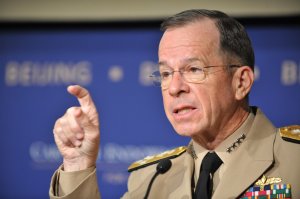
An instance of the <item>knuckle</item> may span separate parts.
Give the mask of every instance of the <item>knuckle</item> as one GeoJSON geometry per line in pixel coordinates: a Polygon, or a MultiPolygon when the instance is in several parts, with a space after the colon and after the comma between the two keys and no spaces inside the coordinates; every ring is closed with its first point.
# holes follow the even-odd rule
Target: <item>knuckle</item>
{"type": "Polygon", "coordinates": [[[76,108],[77,107],[71,107],[67,109],[66,114],[73,114],[76,108]]]}
{"type": "Polygon", "coordinates": [[[69,133],[65,135],[65,142],[63,143],[67,144],[70,143],[74,143],[75,139],[76,141],[75,134],[73,133],[69,133]]]}
{"type": "Polygon", "coordinates": [[[58,134],[58,138],[63,144],[68,146],[69,144],[70,146],[70,142],[68,138],[62,133],[60,134],[58,134]]]}
{"type": "Polygon", "coordinates": [[[80,132],[81,131],[81,127],[76,123],[74,123],[70,125],[70,130],[73,132],[80,132]]]}
{"type": "Polygon", "coordinates": [[[53,133],[58,135],[61,134],[62,130],[62,129],[59,125],[57,128],[56,126],[53,130],[53,133]]]}
{"type": "Polygon", "coordinates": [[[65,117],[74,118],[75,118],[79,116],[81,111],[81,108],[79,107],[71,107],[69,108],[68,108],[65,115],[67,116],[65,117]]]}
{"type": "Polygon", "coordinates": [[[55,121],[54,128],[55,129],[59,127],[62,127],[66,122],[66,115],[63,115],[63,116],[59,118],[55,121]]]}
{"type": "Polygon", "coordinates": [[[67,120],[66,116],[63,116],[63,117],[59,119],[58,123],[58,127],[59,126],[61,127],[66,126],[67,122],[67,120]]]}

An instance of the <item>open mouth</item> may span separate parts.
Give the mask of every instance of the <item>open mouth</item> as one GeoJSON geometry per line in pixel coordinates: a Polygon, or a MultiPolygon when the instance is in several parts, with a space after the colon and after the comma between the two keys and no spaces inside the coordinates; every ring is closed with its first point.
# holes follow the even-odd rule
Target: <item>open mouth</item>
{"type": "Polygon", "coordinates": [[[183,108],[179,108],[175,109],[173,113],[175,113],[177,115],[184,115],[189,113],[193,111],[194,110],[196,109],[193,107],[181,107],[183,108]]]}

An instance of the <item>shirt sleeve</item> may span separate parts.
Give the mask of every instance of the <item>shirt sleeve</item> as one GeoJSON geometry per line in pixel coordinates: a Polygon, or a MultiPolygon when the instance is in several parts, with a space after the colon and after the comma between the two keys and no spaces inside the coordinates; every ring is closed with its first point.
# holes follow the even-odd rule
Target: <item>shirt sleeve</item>
{"type": "Polygon", "coordinates": [[[62,165],[59,170],[59,176],[58,195],[60,196],[64,196],[69,194],[75,190],[80,184],[82,182],[95,170],[95,167],[91,167],[87,169],[78,171],[71,172],[67,172],[63,170],[62,165]]]}
{"type": "Polygon", "coordinates": [[[96,168],[94,167],[79,171],[69,172],[63,171],[62,166],[60,166],[57,170],[52,177],[51,182],[49,193],[50,199],[71,199],[78,198],[97,199],[101,198],[97,183],[96,168]]]}

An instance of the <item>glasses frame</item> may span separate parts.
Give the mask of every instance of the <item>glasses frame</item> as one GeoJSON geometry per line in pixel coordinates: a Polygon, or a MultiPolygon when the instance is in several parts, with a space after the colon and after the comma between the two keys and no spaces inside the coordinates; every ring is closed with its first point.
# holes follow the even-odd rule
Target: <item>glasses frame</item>
{"type": "Polygon", "coordinates": [[[204,69],[220,67],[234,68],[238,68],[242,66],[243,65],[231,64],[229,65],[214,65],[201,67],[203,68],[204,76],[204,77],[202,80],[198,81],[191,81],[185,78],[184,73],[186,71],[182,70],[174,70],[171,72],[170,73],[171,77],[171,81],[169,82],[167,86],[162,86],[162,80],[161,75],[155,75],[153,74],[157,72],[160,74],[159,71],[156,71],[152,73],[149,77],[152,78],[153,82],[153,83],[155,86],[159,86],[163,89],[168,89],[171,82],[173,78],[173,76],[175,72],[179,72],[184,80],[185,81],[189,83],[193,83],[198,84],[202,82],[207,78],[208,74],[211,74],[219,71],[221,70],[215,71],[209,71],[204,69]]]}

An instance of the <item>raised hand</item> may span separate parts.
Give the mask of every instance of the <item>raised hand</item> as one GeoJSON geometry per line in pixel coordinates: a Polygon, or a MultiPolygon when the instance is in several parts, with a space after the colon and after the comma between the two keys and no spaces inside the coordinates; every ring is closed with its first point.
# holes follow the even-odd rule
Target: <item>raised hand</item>
{"type": "Polygon", "coordinates": [[[73,107],[69,108],[63,116],[56,121],[53,132],[55,141],[58,148],[63,158],[64,171],[76,171],[85,169],[90,167],[95,166],[99,148],[100,139],[99,120],[97,111],[92,99],[88,91],[84,88],[77,85],[73,85],[68,87],[68,92],[77,98],[81,107],[73,107]]]}

